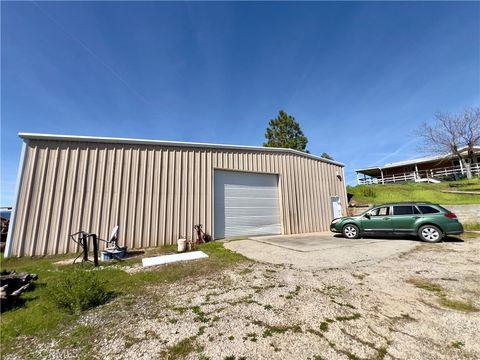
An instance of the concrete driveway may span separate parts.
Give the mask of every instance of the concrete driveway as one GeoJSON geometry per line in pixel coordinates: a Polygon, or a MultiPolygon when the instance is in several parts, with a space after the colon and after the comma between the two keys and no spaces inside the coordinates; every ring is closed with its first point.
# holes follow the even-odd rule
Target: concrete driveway
{"type": "Polygon", "coordinates": [[[253,237],[246,240],[229,241],[225,243],[225,248],[239,253],[249,258],[257,261],[275,264],[290,264],[296,267],[306,269],[339,268],[353,266],[368,266],[381,260],[410,250],[417,246],[420,242],[416,240],[365,238],[353,240],[349,240],[329,232],[297,235],[286,235],[259,237],[253,237]]]}

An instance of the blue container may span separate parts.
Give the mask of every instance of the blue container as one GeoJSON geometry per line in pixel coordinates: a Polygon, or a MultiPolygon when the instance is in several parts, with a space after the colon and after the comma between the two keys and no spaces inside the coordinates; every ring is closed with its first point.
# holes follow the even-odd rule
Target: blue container
{"type": "Polygon", "coordinates": [[[105,249],[101,254],[101,259],[102,261],[106,261],[110,260],[117,259],[125,258],[127,254],[127,247],[125,246],[126,247],[121,247],[114,249],[105,249]]]}

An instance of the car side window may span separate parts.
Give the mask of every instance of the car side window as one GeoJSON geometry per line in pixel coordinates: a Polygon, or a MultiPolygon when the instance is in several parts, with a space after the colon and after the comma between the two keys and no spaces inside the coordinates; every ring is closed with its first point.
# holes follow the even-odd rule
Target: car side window
{"type": "Polygon", "coordinates": [[[389,209],[391,208],[387,207],[381,207],[378,212],[378,216],[388,216],[389,214],[389,209]]]}
{"type": "Polygon", "coordinates": [[[379,207],[381,208],[374,209],[370,212],[370,216],[385,216],[389,215],[389,207],[379,207]]]}
{"type": "Polygon", "coordinates": [[[424,214],[426,214],[439,213],[440,211],[430,206],[422,205],[424,206],[419,206],[420,211],[424,214]]]}
{"type": "Polygon", "coordinates": [[[409,215],[413,214],[413,207],[410,205],[400,205],[398,206],[394,206],[393,209],[393,214],[396,215],[409,215]]]}
{"type": "Polygon", "coordinates": [[[420,214],[420,212],[416,206],[411,207],[413,208],[413,214],[420,214]]]}

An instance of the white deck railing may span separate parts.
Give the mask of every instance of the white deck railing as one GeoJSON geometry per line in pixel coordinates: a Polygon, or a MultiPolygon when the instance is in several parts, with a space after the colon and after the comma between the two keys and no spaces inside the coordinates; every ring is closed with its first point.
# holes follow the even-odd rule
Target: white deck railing
{"type": "MultiPolygon", "coordinates": [[[[362,185],[391,183],[408,182],[414,182],[427,181],[430,179],[437,180],[441,180],[446,177],[453,175],[462,175],[466,174],[466,170],[460,166],[448,167],[436,168],[428,170],[422,170],[406,173],[399,173],[383,177],[374,177],[358,178],[358,184],[362,185]]],[[[480,176],[480,163],[472,164],[471,169],[472,175],[480,176]]]]}

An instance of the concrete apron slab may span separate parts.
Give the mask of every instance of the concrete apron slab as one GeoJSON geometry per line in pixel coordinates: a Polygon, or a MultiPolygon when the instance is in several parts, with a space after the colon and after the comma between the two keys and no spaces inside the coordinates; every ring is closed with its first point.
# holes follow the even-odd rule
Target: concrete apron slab
{"type": "Polygon", "coordinates": [[[246,240],[241,240],[226,242],[225,247],[230,250],[237,252],[253,260],[275,264],[289,264],[301,269],[317,269],[365,266],[373,264],[381,260],[411,250],[421,242],[409,240],[387,239],[362,239],[350,240],[339,237],[334,237],[332,233],[317,233],[288,236],[279,236],[257,237],[246,240]]]}

